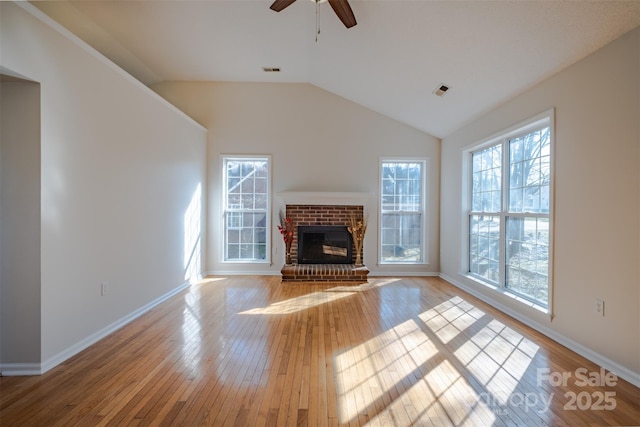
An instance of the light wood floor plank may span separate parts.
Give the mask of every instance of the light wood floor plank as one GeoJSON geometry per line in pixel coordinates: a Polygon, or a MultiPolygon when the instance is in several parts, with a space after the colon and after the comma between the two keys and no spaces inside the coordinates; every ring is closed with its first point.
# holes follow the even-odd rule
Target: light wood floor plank
{"type": "Polygon", "coordinates": [[[615,386],[576,386],[575,371],[581,368],[597,374],[601,368],[438,278],[371,278],[367,284],[313,283],[281,283],[279,277],[242,276],[210,278],[178,295],[40,377],[0,377],[0,426],[110,426],[114,425],[175,426],[410,426],[637,425],[640,421],[640,390],[619,378],[615,386]],[[573,375],[566,385],[555,385],[539,376],[542,370],[573,375]],[[607,393],[611,410],[590,407],[607,393]]]}

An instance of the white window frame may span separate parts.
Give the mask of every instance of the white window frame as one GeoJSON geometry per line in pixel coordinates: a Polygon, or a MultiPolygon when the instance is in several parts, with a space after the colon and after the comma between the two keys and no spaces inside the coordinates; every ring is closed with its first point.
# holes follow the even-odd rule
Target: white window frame
{"type": "Polygon", "coordinates": [[[475,281],[504,294],[511,296],[516,300],[552,315],[553,301],[553,254],[554,228],[553,223],[554,199],[554,178],[555,136],[554,109],[550,109],[515,125],[468,147],[463,150],[463,186],[462,190],[463,204],[462,231],[463,247],[462,272],[475,281]],[[500,222],[499,253],[499,279],[497,283],[489,282],[485,278],[471,273],[470,256],[470,217],[476,212],[472,211],[472,154],[492,146],[503,144],[502,163],[502,170],[509,170],[509,152],[503,148],[507,147],[510,140],[529,133],[546,126],[550,129],[550,168],[549,191],[549,213],[509,212],[507,178],[502,175],[501,204],[500,211],[492,214],[499,217],[500,222]],[[505,282],[506,278],[506,217],[526,218],[547,218],[549,223],[548,260],[548,290],[547,301],[544,305],[538,300],[510,290],[505,282]]]}
{"type": "Polygon", "coordinates": [[[427,250],[428,246],[427,220],[428,188],[429,159],[424,157],[381,157],[379,163],[379,178],[378,183],[379,189],[378,214],[378,263],[381,265],[427,265],[429,260],[427,250]],[[383,211],[383,165],[387,163],[421,163],[421,174],[420,209],[415,211],[391,211],[398,214],[407,213],[419,213],[421,218],[420,221],[420,259],[415,261],[397,260],[397,261],[385,259],[383,249],[383,215],[388,212],[383,211]]]}
{"type": "MultiPolygon", "coordinates": [[[[267,155],[221,155],[220,162],[222,174],[221,189],[222,198],[221,209],[221,218],[220,222],[221,226],[222,243],[221,252],[221,262],[226,263],[236,263],[267,264],[271,264],[271,214],[272,192],[271,185],[272,167],[271,156],[267,155]],[[267,163],[267,192],[266,196],[267,200],[265,209],[233,209],[233,212],[244,213],[257,213],[264,212],[265,216],[265,259],[228,259],[227,224],[228,203],[227,164],[230,161],[263,161],[267,163]]],[[[229,230],[238,230],[238,226],[230,226],[229,230]]],[[[242,229],[242,221],[240,218],[240,229],[242,229]]]]}

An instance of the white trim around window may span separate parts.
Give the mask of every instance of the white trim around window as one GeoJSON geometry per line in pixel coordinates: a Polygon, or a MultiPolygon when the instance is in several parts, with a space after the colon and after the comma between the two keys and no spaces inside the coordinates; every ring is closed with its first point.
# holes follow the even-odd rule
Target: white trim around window
{"type": "Polygon", "coordinates": [[[551,314],[553,303],[553,192],[554,112],[552,108],[463,150],[463,184],[462,193],[463,213],[462,221],[464,257],[462,261],[462,271],[473,280],[522,301],[526,301],[551,314]]]}
{"type": "Polygon", "coordinates": [[[379,176],[379,195],[378,214],[379,218],[378,261],[380,265],[422,265],[427,264],[428,256],[427,250],[428,246],[427,222],[428,186],[429,159],[413,157],[384,157],[380,159],[379,176]]]}
{"type": "Polygon", "coordinates": [[[221,195],[222,214],[220,218],[222,242],[222,262],[231,263],[270,263],[271,251],[271,157],[266,155],[255,156],[241,155],[221,155],[222,182],[221,195]]]}

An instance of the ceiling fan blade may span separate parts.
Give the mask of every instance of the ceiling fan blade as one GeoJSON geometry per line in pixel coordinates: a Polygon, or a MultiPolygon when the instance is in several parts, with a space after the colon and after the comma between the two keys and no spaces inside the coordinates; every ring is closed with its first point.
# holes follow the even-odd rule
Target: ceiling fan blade
{"type": "Polygon", "coordinates": [[[347,0],[328,0],[335,13],[347,28],[351,28],[357,24],[354,14],[347,0]]]}
{"type": "Polygon", "coordinates": [[[279,12],[281,11],[292,4],[295,0],[275,0],[271,6],[270,5],[270,9],[279,12]]]}

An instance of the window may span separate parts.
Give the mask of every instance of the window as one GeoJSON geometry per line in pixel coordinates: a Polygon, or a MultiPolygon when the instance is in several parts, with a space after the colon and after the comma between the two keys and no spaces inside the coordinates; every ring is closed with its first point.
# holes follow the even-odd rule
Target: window
{"type": "Polygon", "coordinates": [[[270,186],[269,157],[223,157],[224,209],[223,221],[224,237],[224,261],[260,262],[267,261],[269,243],[268,237],[270,186]]]}
{"type": "Polygon", "coordinates": [[[424,231],[426,174],[426,160],[381,160],[380,247],[380,263],[424,263],[425,257],[424,249],[425,235],[424,231]]]}
{"type": "Polygon", "coordinates": [[[523,298],[547,307],[549,303],[550,233],[551,143],[551,114],[546,114],[543,119],[535,121],[514,131],[493,139],[479,148],[470,151],[470,208],[468,212],[468,270],[471,275],[483,281],[507,290],[523,298]]]}

